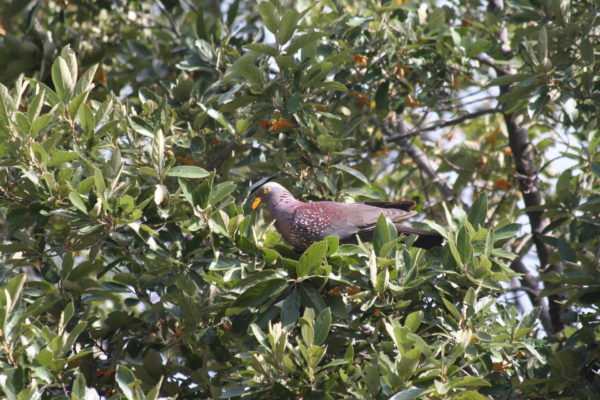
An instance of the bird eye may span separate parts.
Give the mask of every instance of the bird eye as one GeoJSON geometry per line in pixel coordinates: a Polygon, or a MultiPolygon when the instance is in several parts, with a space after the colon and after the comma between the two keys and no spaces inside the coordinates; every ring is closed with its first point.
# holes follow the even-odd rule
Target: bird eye
{"type": "Polygon", "coordinates": [[[263,190],[264,195],[265,194],[267,194],[273,189],[269,186],[265,186],[263,190]]]}

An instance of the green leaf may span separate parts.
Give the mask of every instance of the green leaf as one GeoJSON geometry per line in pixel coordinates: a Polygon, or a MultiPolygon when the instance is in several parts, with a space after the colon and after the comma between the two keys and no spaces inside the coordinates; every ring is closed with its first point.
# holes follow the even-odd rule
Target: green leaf
{"type": "Polygon", "coordinates": [[[104,177],[102,172],[99,168],[95,168],[94,171],[94,182],[95,188],[98,194],[103,195],[106,189],[104,177]]]}
{"type": "Polygon", "coordinates": [[[162,130],[158,129],[154,134],[152,144],[152,149],[151,156],[152,162],[159,176],[162,176],[162,173],[164,166],[165,141],[164,136],[162,130]]]}
{"type": "Polygon", "coordinates": [[[383,248],[386,244],[396,240],[398,236],[396,227],[389,219],[385,217],[383,213],[378,217],[376,224],[373,237],[373,246],[377,255],[380,257],[386,257],[391,249],[389,246],[386,249],[386,254],[383,254],[383,248]]]}
{"type": "Polygon", "coordinates": [[[314,344],[318,345],[322,345],[326,340],[331,326],[332,318],[331,312],[330,308],[326,308],[321,310],[317,317],[315,321],[314,329],[315,335],[314,340],[314,344]]]}
{"type": "Polygon", "coordinates": [[[284,12],[282,16],[276,36],[279,45],[284,45],[290,40],[294,33],[297,27],[298,22],[300,18],[300,14],[292,8],[287,8],[284,12]]]}
{"type": "Polygon", "coordinates": [[[139,400],[137,397],[135,388],[139,382],[133,373],[130,369],[122,365],[118,365],[116,373],[116,380],[119,387],[125,396],[129,400],[139,400]]]}
{"type": "Polygon", "coordinates": [[[486,40],[478,39],[478,40],[471,44],[467,49],[467,57],[472,58],[477,56],[481,53],[486,51],[490,48],[491,44],[488,40],[486,40]]]}
{"type": "Polygon", "coordinates": [[[491,80],[485,87],[498,86],[503,86],[508,85],[514,83],[523,81],[537,75],[520,73],[520,74],[503,75],[491,80]]]}
{"type": "Polygon", "coordinates": [[[58,78],[60,82],[61,89],[63,92],[62,102],[67,103],[71,100],[73,95],[73,91],[75,83],[76,76],[72,76],[67,60],[61,57],[54,61],[58,63],[58,78]]]}
{"type": "Polygon", "coordinates": [[[389,285],[389,271],[387,268],[383,268],[377,275],[376,279],[375,290],[377,294],[382,295],[388,287],[389,285]]]}
{"type": "MultiPolygon", "coordinates": [[[[252,65],[246,65],[244,69],[240,73],[240,75],[256,85],[262,84],[262,76],[260,71],[256,66],[252,65]]],[[[206,114],[212,118],[221,125],[226,128],[229,133],[234,134],[235,131],[232,125],[226,120],[224,114],[212,108],[206,108],[206,114]]]]}
{"type": "Polygon", "coordinates": [[[273,46],[262,43],[252,43],[250,44],[244,45],[243,47],[257,52],[271,56],[277,56],[278,53],[277,48],[273,47],[273,46]]]}
{"type": "Polygon", "coordinates": [[[238,296],[236,300],[232,303],[232,307],[238,308],[239,306],[244,308],[260,306],[266,301],[271,298],[276,298],[285,288],[287,283],[287,279],[276,278],[257,283],[257,284],[251,287],[238,296]]]}
{"type": "Polygon", "coordinates": [[[372,398],[375,398],[377,394],[380,390],[381,385],[380,382],[380,378],[377,366],[370,363],[365,366],[363,370],[364,372],[364,381],[372,398]]]}
{"type": "Polygon", "coordinates": [[[563,239],[558,237],[557,241],[559,254],[562,260],[565,261],[573,262],[573,263],[577,262],[577,256],[575,252],[571,246],[563,239]]]}
{"type": "Polygon", "coordinates": [[[7,108],[5,99],[9,99],[10,95],[8,90],[5,85],[0,84],[0,134],[4,136],[8,134],[9,131],[10,121],[7,108]]]}
{"type": "Polygon", "coordinates": [[[322,82],[317,86],[322,88],[324,88],[323,89],[336,91],[344,93],[348,92],[348,88],[346,86],[339,82],[335,81],[324,81],[326,82],[322,82]]]}
{"type": "Polygon", "coordinates": [[[209,204],[214,206],[215,205],[222,200],[227,196],[233,192],[237,186],[236,184],[229,182],[224,182],[212,187],[210,192],[209,199],[209,204]]]}
{"type": "Polygon", "coordinates": [[[327,256],[332,256],[338,250],[339,246],[339,237],[337,236],[329,236],[325,238],[325,242],[327,243],[327,256]]]}
{"type": "Polygon", "coordinates": [[[84,331],[87,326],[87,322],[86,321],[82,321],[78,323],[68,335],[63,347],[62,350],[61,356],[65,354],[69,351],[70,351],[78,336],[84,331]]]}
{"type": "Polygon", "coordinates": [[[12,243],[10,244],[0,244],[0,251],[2,252],[6,252],[10,253],[26,251],[30,250],[28,246],[26,244],[22,243],[12,243]]]}
{"type": "Polygon", "coordinates": [[[197,12],[196,13],[196,22],[195,26],[196,34],[199,39],[208,40],[210,40],[207,33],[205,20],[204,19],[204,10],[200,7],[199,7],[197,12]]]}
{"type": "Polygon", "coordinates": [[[310,44],[314,43],[326,35],[326,33],[316,32],[309,32],[309,33],[295,37],[291,42],[287,48],[287,54],[292,55],[301,49],[310,44]]]}
{"type": "Polygon", "coordinates": [[[31,125],[30,130],[32,136],[37,137],[43,130],[48,129],[51,119],[53,119],[54,115],[50,113],[46,113],[48,114],[43,114],[36,118],[31,125]]]}
{"type": "Polygon", "coordinates": [[[456,246],[457,244],[457,249],[460,255],[461,260],[464,264],[468,264],[471,260],[473,252],[473,248],[471,244],[471,239],[467,230],[464,226],[458,231],[457,241],[456,246]]]}
{"type": "Polygon", "coordinates": [[[412,389],[407,389],[397,393],[390,397],[389,400],[412,400],[425,393],[431,390],[432,389],[414,388],[410,388],[412,389]]]}
{"type": "Polygon", "coordinates": [[[84,92],[76,95],[69,101],[67,109],[69,117],[69,118],[74,119],[78,113],[81,106],[87,99],[89,92],[84,92]]]}
{"type": "Polygon", "coordinates": [[[280,70],[291,69],[296,67],[296,64],[293,56],[289,56],[285,55],[287,56],[276,56],[275,59],[278,66],[280,70]]]}
{"type": "Polygon", "coordinates": [[[488,201],[486,193],[482,193],[475,201],[471,207],[468,213],[468,219],[471,224],[476,228],[481,225],[483,225],[487,217],[488,205],[488,201]]]}
{"type": "Polygon", "coordinates": [[[453,380],[450,384],[451,388],[461,387],[476,386],[482,386],[491,387],[491,384],[487,381],[481,378],[472,376],[466,376],[453,380]]]}
{"type": "Polygon", "coordinates": [[[73,381],[73,385],[71,389],[71,400],[86,400],[85,393],[85,377],[80,372],[75,378],[73,381]]]}
{"type": "Polygon", "coordinates": [[[52,153],[51,152],[51,157],[47,164],[48,167],[54,167],[71,161],[76,159],[80,157],[79,152],[60,150],[58,150],[52,153]]]}
{"type": "Polygon", "coordinates": [[[461,320],[461,316],[456,307],[449,301],[445,298],[442,298],[442,300],[447,309],[452,315],[456,322],[462,321],[461,320]]]}
{"type": "Polygon", "coordinates": [[[158,398],[164,377],[162,376],[161,376],[156,384],[147,394],[145,400],[157,400],[158,398]]]}
{"type": "Polygon", "coordinates": [[[7,296],[6,299],[6,304],[2,306],[4,306],[4,317],[0,326],[0,328],[6,328],[5,325],[8,321],[8,317],[21,297],[22,291],[27,277],[26,274],[19,274],[11,279],[8,283],[5,288],[7,296]]]}
{"type": "Polygon", "coordinates": [[[72,302],[69,302],[65,307],[65,308],[61,314],[61,315],[58,326],[58,333],[61,334],[63,333],[65,326],[70,321],[73,316],[74,312],[74,306],[72,302]]]}
{"type": "Polygon", "coordinates": [[[281,317],[282,325],[285,327],[294,325],[297,321],[300,315],[300,305],[301,303],[299,294],[297,288],[294,287],[290,295],[285,298],[282,305],[280,319],[281,317]]]}
{"type": "Polygon", "coordinates": [[[592,162],[590,166],[591,168],[591,170],[597,178],[600,178],[600,162],[592,162]]]}
{"type": "Polygon", "coordinates": [[[479,393],[475,391],[463,391],[452,397],[452,400],[489,400],[490,398],[479,393]]]}
{"type": "Polygon", "coordinates": [[[514,223],[504,225],[500,228],[494,230],[494,242],[501,240],[510,238],[514,238],[518,233],[522,225],[514,223]]]}
{"type": "Polygon", "coordinates": [[[258,9],[262,19],[266,27],[271,33],[276,34],[278,29],[279,21],[278,15],[274,5],[267,1],[262,1],[259,5],[258,9]]]}
{"type": "Polygon", "coordinates": [[[75,90],[74,91],[76,95],[82,93],[87,92],[93,88],[93,80],[99,64],[94,64],[87,69],[81,76],[77,82],[75,86],[75,90]]]}
{"type": "Polygon", "coordinates": [[[327,242],[321,241],[312,244],[302,255],[299,260],[297,271],[297,277],[304,277],[310,274],[317,267],[323,262],[325,257],[327,253],[327,242]]]}
{"type": "Polygon", "coordinates": [[[366,184],[367,185],[371,185],[366,177],[366,176],[359,171],[353,168],[340,164],[336,164],[338,165],[334,165],[335,168],[347,173],[366,184]]]}
{"type": "Polygon", "coordinates": [[[73,205],[78,209],[84,213],[87,214],[87,209],[85,204],[83,200],[79,194],[75,192],[70,192],[69,197],[70,200],[73,205]]]}
{"type": "MultiPolygon", "coordinates": [[[[29,105],[26,113],[28,121],[31,123],[38,117],[44,104],[45,91],[40,91],[40,93],[34,97],[29,105]]],[[[1,101],[1,95],[0,98],[1,101]]]]}
{"type": "Polygon", "coordinates": [[[195,179],[199,179],[204,178],[210,175],[211,173],[200,167],[194,166],[176,166],[167,171],[167,176],[176,177],[188,178],[195,179]]]}
{"type": "Polygon", "coordinates": [[[44,164],[48,158],[48,154],[44,148],[40,143],[36,142],[32,142],[31,145],[31,149],[35,156],[37,161],[41,163],[42,164],[44,164]]]}
{"type": "Polygon", "coordinates": [[[415,333],[424,319],[424,313],[421,311],[415,311],[407,316],[404,325],[411,333],[415,333]]]}

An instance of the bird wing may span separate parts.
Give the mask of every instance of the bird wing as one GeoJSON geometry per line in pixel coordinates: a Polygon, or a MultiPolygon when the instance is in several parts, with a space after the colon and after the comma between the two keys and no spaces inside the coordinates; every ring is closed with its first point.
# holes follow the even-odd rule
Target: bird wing
{"type": "Polygon", "coordinates": [[[375,201],[364,202],[360,204],[365,204],[371,206],[382,208],[394,208],[409,211],[416,206],[416,202],[411,200],[402,200],[397,202],[375,201]]]}
{"type": "Polygon", "coordinates": [[[320,223],[315,224],[319,226],[309,226],[304,229],[314,234],[316,229],[321,239],[327,236],[337,236],[341,239],[352,237],[357,233],[366,231],[373,230],[380,215],[382,214],[394,222],[398,222],[416,214],[416,212],[399,208],[381,208],[361,203],[310,202],[299,212],[295,219],[301,225],[303,220],[311,221],[313,218],[302,218],[302,214],[308,217],[320,213],[320,223]]]}

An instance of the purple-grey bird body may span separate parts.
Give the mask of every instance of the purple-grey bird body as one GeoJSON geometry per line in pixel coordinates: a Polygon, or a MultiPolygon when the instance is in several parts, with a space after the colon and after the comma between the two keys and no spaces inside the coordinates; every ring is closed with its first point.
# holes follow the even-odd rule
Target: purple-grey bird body
{"type": "Polygon", "coordinates": [[[256,209],[261,202],[265,202],[270,215],[275,221],[275,227],[288,243],[298,250],[304,250],[313,243],[322,240],[328,236],[338,236],[341,242],[353,242],[357,234],[364,239],[371,239],[378,217],[382,214],[394,222],[399,233],[408,235],[415,234],[419,236],[413,245],[423,248],[428,249],[442,244],[443,237],[436,232],[425,231],[397,224],[417,213],[411,210],[415,205],[414,201],[386,202],[344,203],[324,201],[306,203],[298,200],[284,187],[274,182],[269,182],[259,188],[252,208],[256,209]]]}

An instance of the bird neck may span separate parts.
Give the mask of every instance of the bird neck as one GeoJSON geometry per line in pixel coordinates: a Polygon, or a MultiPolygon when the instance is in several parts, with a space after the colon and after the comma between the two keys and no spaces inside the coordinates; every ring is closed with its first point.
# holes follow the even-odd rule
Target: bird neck
{"type": "Polygon", "coordinates": [[[295,209],[301,202],[294,198],[294,196],[290,192],[284,191],[279,197],[268,203],[269,212],[273,218],[277,219],[290,218],[293,213],[295,209]]]}

